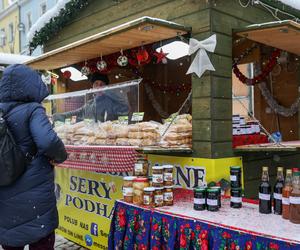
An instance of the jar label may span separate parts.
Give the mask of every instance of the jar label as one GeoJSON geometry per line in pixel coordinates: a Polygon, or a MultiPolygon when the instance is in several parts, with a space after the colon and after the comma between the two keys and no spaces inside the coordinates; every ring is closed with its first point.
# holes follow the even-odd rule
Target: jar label
{"type": "Polygon", "coordinates": [[[218,200],[216,199],[217,200],[211,199],[207,199],[207,205],[214,206],[218,206],[218,200]]]}
{"type": "Polygon", "coordinates": [[[259,193],[259,199],[264,200],[268,200],[268,202],[271,198],[271,196],[272,195],[268,194],[259,193]]]}
{"type": "Polygon", "coordinates": [[[123,187],[123,196],[133,196],[133,188],[131,187],[123,187]]]}
{"type": "Polygon", "coordinates": [[[194,204],[202,205],[205,204],[205,198],[194,198],[194,204]]]}
{"type": "Polygon", "coordinates": [[[164,173],[163,175],[164,181],[169,182],[173,181],[173,174],[171,173],[164,173]]]}
{"type": "Polygon", "coordinates": [[[290,201],[289,198],[283,197],[282,198],[282,204],[286,205],[290,205],[290,201]]]}
{"type": "Polygon", "coordinates": [[[144,195],[143,199],[144,201],[144,205],[150,205],[150,196],[148,195],[144,195]]]}
{"type": "Polygon", "coordinates": [[[231,196],[231,202],[236,203],[242,203],[242,197],[235,197],[231,196]]]}
{"type": "Polygon", "coordinates": [[[173,199],[173,192],[165,192],[163,195],[163,200],[166,201],[172,201],[173,199]]]}
{"type": "Polygon", "coordinates": [[[300,205],[300,197],[296,197],[290,196],[289,198],[290,204],[293,204],[300,205]]]}
{"type": "Polygon", "coordinates": [[[141,173],[142,171],[143,173],[143,164],[139,163],[136,163],[134,167],[135,172],[141,173]]]}
{"type": "Polygon", "coordinates": [[[153,174],[152,177],[152,182],[155,183],[163,183],[163,174],[153,174]]]}
{"type": "Polygon", "coordinates": [[[230,175],[230,181],[237,181],[237,176],[233,175],[230,175]]]}
{"type": "Polygon", "coordinates": [[[274,199],[281,200],[282,200],[282,194],[276,193],[274,193],[274,199]]]}
{"type": "Polygon", "coordinates": [[[156,195],[155,194],[154,199],[155,204],[162,204],[163,202],[163,195],[156,195]]]}

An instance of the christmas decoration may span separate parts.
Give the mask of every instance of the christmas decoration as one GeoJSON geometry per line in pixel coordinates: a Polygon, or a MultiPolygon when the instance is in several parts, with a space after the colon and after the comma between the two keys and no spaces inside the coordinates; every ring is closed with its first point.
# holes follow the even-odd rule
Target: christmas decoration
{"type": "Polygon", "coordinates": [[[91,69],[86,65],[82,67],[81,71],[82,75],[87,76],[91,73],[91,69]]]}
{"type": "Polygon", "coordinates": [[[122,67],[124,67],[128,65],[128,58],[124,55],[123,54],[119,56],[117,60],[117,64],[122,67]]]}
{"type": "Polygon", "coordinates": [[[157,57],[157,61],[156,62],[157,64],[161,62],[164,64],[168,63],[167,62],[167,58],[165,57],[169,54],[168,53],[164,53],[162,49],[161,48],[160,52],[155,52],[154,55],[155,56],[157,57]]]}
{"type": "Polygon", "coordinates": [[[51,83],[51,74],[45,73],[46,74],[42,74],[41,77],[42,80],[46,85],[50,85],[51,83]]]}
{"type": "Polygon", "coordinates": [[[148,61],[150,62],[149,59],[149,57],[150,59],[149,54],[146,49],[142,47],[143,48],[139,49],[136,55],[136,56],[138,63],[139,64],[140,64],[144,63],[148,61]]]}
{"type": "Polygon", "coordinates": [[[36,23],[32,27],[29,31],[27,37],[29,44],[30,51],[33,51],[37,46],[45,44],[48,41],[62,29],[69,21],[73,19],[76,14],[78,13],[89,4],[89,1],[83,0],[59,0],[55,6],[40,17],[36,23]]]}
{"type": "Polygon", "coordinates": [[[71,75],[71,72],[68,70],[67,70],[63,72],[63,77],[66,79],[70,79],[71,75]]]}
{"type": "Polygon", "coordinates": [[[271,57],[268,62],[267,64],[260,74],[256,76],[252,79],[246,77],[238,68],[236,63],[233,64],[233,71],[237,78],[243,83],[250,86],[261,82],[265,80],[266,78],[270,73],[273,69],[277,63],[277,59],[279,56],[281,51],[278,49],[277,49],[273,51],[271,57]]]}
{"type": "Polygon", "coordinates": [[[97,61],[96,65],[97,69],[101,72],[102,71],[106,71],[107,69],[107,65],[106,61],[104,61],[101,57],[101,60],[99,61],[97,61]]]}

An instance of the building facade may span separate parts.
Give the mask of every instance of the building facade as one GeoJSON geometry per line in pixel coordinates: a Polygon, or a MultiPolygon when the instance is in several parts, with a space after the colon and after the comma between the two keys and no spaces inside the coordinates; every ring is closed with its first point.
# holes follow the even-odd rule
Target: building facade
{"type": "Polygon", "coordinates": [[[14,53],[18,54],[20,51],[20,43],[19,28],[18,28],[20,23],[19,20],[19,12],[18,1],[16,0],[1,0],[0,3],[0,52],[9,53],[14,53]]]}

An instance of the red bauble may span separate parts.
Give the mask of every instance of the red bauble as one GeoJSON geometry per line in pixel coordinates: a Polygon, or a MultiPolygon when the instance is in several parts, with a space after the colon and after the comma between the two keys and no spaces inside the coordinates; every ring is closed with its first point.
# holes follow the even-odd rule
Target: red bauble
{"type": "Polygon", "coordinates": [[[71,75],[71,72],[67,70],[63,72],[63,77],[66,79],[70,79],[71,75]]]}
{"type": "Polygon", "coordinates": [[[136,55],[138,63],[142,63],[147,61],[149,58],[149,54],[146,49],[142,48],[141,50],[140,48],[136,55]]]}

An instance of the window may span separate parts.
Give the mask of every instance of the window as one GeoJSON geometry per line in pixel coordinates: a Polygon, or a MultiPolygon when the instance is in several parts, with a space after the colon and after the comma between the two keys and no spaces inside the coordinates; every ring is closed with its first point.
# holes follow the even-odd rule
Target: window
{"type": "Polygon", "coordinates": [[[3,10],[4,8],[4,0],[0,0],[0,10],[3,10]]]}
{"type": "Polygon", "coordinates": [[[32,16],[31,12],[28,12],[27,15],[27,25],[29,31],[32,26],[32,16]]]}
{"type": "Polygon", "coordinates": [[[43,4],[42,2],[40,6],[41,10],[41,16],[46,13],[47,9],[47,5],[45,1],[43,4]]]}
{"type": "Polygon", "coordinates": [[[9,43],[12,43],[14,40],[14,28],[13,23],[10,23],[9,26],[9,43]]]}
{"type": "Polygon", "coordinates": [[[2,47],[6,45],[6,36],[5,29],[3,28],[1,29],[0,30],[0,46],[2,47]]]}

